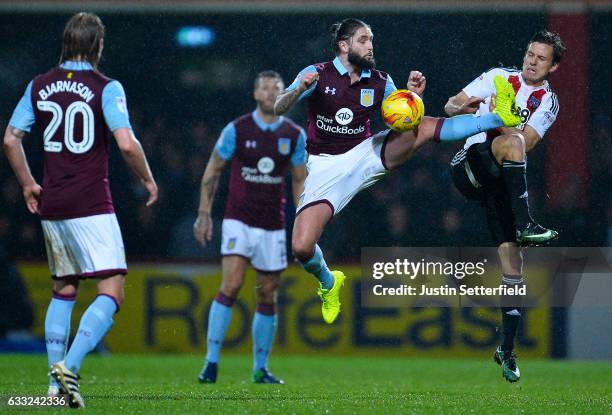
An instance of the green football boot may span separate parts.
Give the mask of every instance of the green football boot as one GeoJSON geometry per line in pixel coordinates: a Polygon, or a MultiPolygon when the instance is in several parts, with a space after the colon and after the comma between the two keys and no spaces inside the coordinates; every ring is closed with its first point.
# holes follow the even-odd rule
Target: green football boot
{"type": "Polygon", "coordinates": [[[558,232],[550,229],[545,228],[538,224],[531,222],[522,230],[517,230],[516,232],[517,242],[522,246],[536,246],[548,243],[549,242],[558,237],[558,232]]]}
{"type": "Polygon", "coordinates": [[[521,122],[520,114],[515,102],[515,93],[511,84],[501,76],[497,75],[494,79],[494,84],[496,89],[495,104],[495,109],[492,111],[499,116],[503,122],[505,127],[513,127],[518,126],[521,122]]]}
{"type": "Polygon", "coordinates": [[[266,369],[265,368],[259,370],[253,374],[252,378],[252,382],[256,384],[284,384],[285,382],[281,379],[278,378],[266,369]]]}
{"type": "Polygon", "coordinates": [[[341,309],[340,296],[340,291],[344,283],[346,276],[340,271],[332,271],[332,275],[334,276],[334,284],[331,289],[323,289],[321,285],[317,292],[322,301],[322,313],[324,321],[328,324],[332,324],[336,319],[339,314],[341,309]]]}
{"type": "Polygon", "coordinates": [[[499,345],[495,352],[494,357],[495,362],[502,367],[502,375],[507,381],[512,383],[517,382],[520,378],[520,371],[516,363],[516,354],[512,351],[503,351],[499,345]]]}

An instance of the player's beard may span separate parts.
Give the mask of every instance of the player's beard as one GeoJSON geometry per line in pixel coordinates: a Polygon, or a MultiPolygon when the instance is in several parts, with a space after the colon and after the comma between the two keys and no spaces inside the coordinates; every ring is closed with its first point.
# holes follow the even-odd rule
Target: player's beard
{"type": "Polygon", "coordinates": [[[266,99],[262,101],[258,101],[259,109],[260,107],[261,112],[267,115],[274,115],[274,102],[268,103],[266,99]]]}
{"type": "Polygon", "coordinates": [[[369,57],[363,57],[354,52],[352,49],[350,49],[347,56],[348,60],[352,65],[361,69],[370,69],[375,67],[375,60],[373,56],[369,57]]]}

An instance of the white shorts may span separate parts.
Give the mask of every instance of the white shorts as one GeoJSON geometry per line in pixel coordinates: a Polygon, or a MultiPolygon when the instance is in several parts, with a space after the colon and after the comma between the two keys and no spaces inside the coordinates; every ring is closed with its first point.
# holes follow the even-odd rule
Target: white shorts
{"type": "Polygon", "coordinates": [[[123,241],[115,213],[111,213],[64,220],[42,220],[42,225],[51,275],[55,278],[60,278],[70,276],[77,276],[84,278],[106,277],[118,274],[127,274],[127,269],[123,241]]]}
{"type": "Polygon", "coordinates": [[[309,155],[307,165],[308,174],[304,184],[304,192],[300,197],[297,209],[298,214],[305,207],[319,203],[326,203],[331,206],[334,215],[338,214],[350,201],[360,191],[374,184],[388,173],[381,159],[381,152],[389,130],[385,130],[367,139],[346,153],[335,155],[309,155]]]}
{"type": "Polygon", "coordinates": [[[251,264],[256,270],[266,272],[280,272],[287,268],[286,239],[286,232],[284,229],[278,230],[268,230],[259,228],[251,227],[238,220],[232,219],[224,219],[222,223],[222,239],[221,252],[222,256],[237,255],[242,256],[250,260],[251,264]]]}

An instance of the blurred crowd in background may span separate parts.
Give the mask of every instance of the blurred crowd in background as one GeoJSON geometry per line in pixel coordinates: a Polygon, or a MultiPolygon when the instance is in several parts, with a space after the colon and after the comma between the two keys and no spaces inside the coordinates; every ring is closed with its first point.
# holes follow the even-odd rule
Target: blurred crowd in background
{"type": "MultiPolygon", "coordinates": [[[[144,148],[161,191],[159,203],[152,209],[145,208],[145,191],[123,162],[115,144],[111,142],[110,179],[114,202],[123,233],[128,259],[172,259],[219,260],[220,227],[227,191],[228,171],[222,179],[213,211],[215,223],[213,240],[205,249],[197,245],[191,233],[198,203],[201,176],[221,129],[228,122],[253,109],[252,80],[257,72],[268,69],[278,70],[289,84],[300,69],[314,62],[331,59],[327,27],[346,14],[171,14],[102,14],[107,30],[101,70],[124,84],[132,125],[144,148]],[[192,25],[208,30],[207,45],[197,48],[180,45],[180,34],[192,25]]],[[[419,151],[411,161],[360,195],[332,221],[320,242],[329,261],[358,261],[362,246],[485,246],[491,244],[480,205],[464,200],[452,185],[447,165],[462,143],[429,144],[419,151]]],[[[418,14],[418,19],[411,19],[409,32],[396,14],[380,12],[363,16],[375,33],[375,52],[380,68],[390,73],[401,88],[410,69],[421,69],[428,79],[425,101],[428,115],[442,116],[445,100],[492,65],[520,65],[526,43],[533,33],[545,26],[545,15],[539,12],[498,14],[483,11],[479,13],[435,12],[418,14]],[[413,33],[428,34],[415,43],[413,33]],[[410,45],[409,53],[397,45],[410,45]]],[[[609,13],[594,13],[591,17],[591,77],[598,87],[591,89],[589,169],[590,182],[587,190],[570,181],[557,188],[545,188],[545,150],[554,150],[555,140],[573,140],[553,125],[554,137],[546,137],[536,150],[527,158],[532,213],[541,224],[561,231],[557,246],[612,246],[612,113],[607,106],[609,77],[597,75],[609,67],[609,13]],[[552,193],[561,201],[553,211],[546,203],[552,193]]],[[[11,58],[0,60],[0,87],[6,92],[0,103],[0,126],[5,127],[30,78],[56,64],[61,46],[61,31],[69,14],[0,13],[0,25],[7,33],[19,33],[27,26],[27,36],[11,36],[12,41],[0,44],[0,53],[11,58]],[[38,30],[31,29],[36,21],[38,30]]],[[[12,258],[45,259],[44,243],[38,218],[26,211],[19,186],[4,156],[0,158],[0,249],[12,258]]],[[[26,139],[25,148],[36,177],[41,179],[42,163],[41,132],[35,129],[26,139]]],[[[288,115],[305,128],[305,110],[301,103],[288,115]]],[[[290,232],[295,211],[288,191],[287,219],[290,232]]],[[[565,103],[561,102],[561,116],[572,117],[565,103]]],[[[373,131],[384,128],[377,119],[373,131]]],[[[562,65],[558,71],[573,70],[562,65]]],[[[553,83],[553,89],[564,88],[553,83]]]]}

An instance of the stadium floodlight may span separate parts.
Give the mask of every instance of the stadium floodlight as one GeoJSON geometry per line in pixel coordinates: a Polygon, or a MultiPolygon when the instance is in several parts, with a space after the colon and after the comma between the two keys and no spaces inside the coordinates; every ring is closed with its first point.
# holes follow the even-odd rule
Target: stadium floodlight
{"type": "Polygon", "coordinates": [[[207,47],[213,44],[215,39],[215,33],[212,28],[205,26],[184,26],[179,29],[176,36],[178,45],[182,47],[196,48],[201,47],[207,47]]]}

